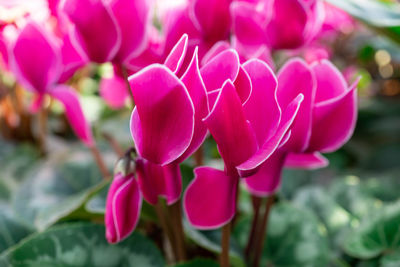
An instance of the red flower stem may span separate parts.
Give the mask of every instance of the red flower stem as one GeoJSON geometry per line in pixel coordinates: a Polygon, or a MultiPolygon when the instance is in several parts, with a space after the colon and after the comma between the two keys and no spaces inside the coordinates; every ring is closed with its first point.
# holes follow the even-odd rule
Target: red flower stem
{"type": "Polygon", "coordinates": [[[38,138],[40,151],[42,155],[45,155],[46,153],[46,149],[47,129],[47,124],[48,114],[47,109],[46,107],[42,107],[38,115],[39,133],[39,134],[38,138]]]}
{"type": "Polygon", "coordinates": [[[195,165],[197,166],[201,166],[204,165],[204,151],[203,146],[200,146],[196,152],[194,154],[195,165]]]}
{"type": "Polygon", "coordinates": [[[266,200],[264,212],[260,227],[262,227],[261,228],[258,234],[258,238],[256,239],[255,248],[254,262],[253,267],[258,267],[260,263],[261,256],[264,245],[268,221],[270,210],[274,202],[275,197],[276,196],[272,195],[266,198],[266,200]]]}
{"type": "Polygon", "coordinates": [[[121,158],[122,157],[124,156],[124,152],[122,148],[112,135],[111,135],[108,133],[103,132],[102,135],[107,141],[110,145],[113,150],[117,156],[121,158]]]}
{"type": "Polygon", "coordinates": [[[125,80],[128,92],[130,96],[132,103],[133,108],[135,105],[134,97],[133,96],[132,89],[129,83],[128,76],[127,68],[123,65],[121,63],[121,68],[124,80],[125,80]]]}
{"type": "Polygon", "coordinates": [[[251,230],[247,244],[245,251],[245,257],[248,262],[250,262],[250,255],[253,250],[254,240],[255,242],[256,234],[258,233],[259,221],[260,209],[262,201],[262,198],[256,196],[252,196],[252,201],[254,213],[251,230]]]}
{"type": "Polygon", "coordinates": [[[97,147],[96,144],[94,144],[88,148],[90,149],[90,150],[96,163],[98,166],[102,174],[104,179],[108,179],[112,176],[111,175],[101,155],[101,153],[97,147]]]}
{"type": "Polygon", "coordinates": [[[185,260],[186,256],[185,246],[184,235],[182,220],[181,200],[179,198],[179,200],[170,206],[169,207],[170,213],[172,217],[171,221],[173,224],[171,228],[172,228],[174,236],[177,254],[177,261],[180,262],[185,260]]]}
{"type": "Polygon", "coordinates": [[[166,216],[164,210],[164,208],[161,201],[159,200],[155,206],[154,204],[154,208],[156,212],[160,225],[170,244],[172,248],[175,258],[176,260],[178,254],[173,233],[167,222],[166,216]]]}
{"type": "Polygon", "coordinates": [[[222,230],[221,249],[222,249],[220,257],[220,266],[223,267],[229,267],[229,253],[230,243],[231,225],[231,221],[224,226],[223,225],[222,230]]]}

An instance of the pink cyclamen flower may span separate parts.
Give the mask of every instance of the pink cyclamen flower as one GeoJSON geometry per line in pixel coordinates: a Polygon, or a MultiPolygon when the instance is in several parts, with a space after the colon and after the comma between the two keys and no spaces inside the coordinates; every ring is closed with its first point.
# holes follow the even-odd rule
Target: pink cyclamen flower
{"type": "Polygon", "coordinates": [[[303,45],[312,39],[319,31],[323,22],[324,12],[322,1],[316,0],[275,0],[265,1],[262,0],[258,1],[240,1],[234,2],[231,6],[232,21],[234,34],[239,42],[243,45],[250,47],[258,47],[264,44],[273,49],[294,49],[303,45]]]}
{"type": "Polygon", "coordinates": [[[131,131],[138,155],[135,161],[137,181],[134,176],[125,177],[117,176],[113,183],[108,194],[106,215],[107,237],[110,242],[117,242],[128,235],[134,228],[139,216],[142,197],[148,202],[153,205],[157,204],[159,196],[165,197],[169,205],[174,203],[179,199],[181,192],[181,177],[179,164],[193,153],[203,142],[207,133],[207,129],[201,120],[209,113],[206,91],[200,75],[198,64],[197,49],[194,53],[191,62],[182,76],[177,77],[186,53],[188,40],[187,35],[184,35],[170,53],[164,64],[153,64],[133,75],[129,79],[136,105],[131,118],[131,131]],[[126,207],[130,209],[130,213],[126,213],[126,207]]]}
{"type": "Polygon", "coordinates": [[[68,66],[63,65],[63,56],[61,44],[56,38],[40,26],[33,22],[29,22],[21,31],[10,50],[10,68],[20,83],[28,90],[36,94],[36,98],[32,106],[32,111],[36,111],[41,107],[45,94],[49,95],[64,104],[66,116],[69,121],[72,128],[80,139],[90,147],[93,143],[93,139],[91,129],[85,118],[76,93],[73,89],[66,85],[58,84],[63,75],[66,77],[65,72],[69,71],[68,66]]]}
{"type": "Polygon", "coordinates": [[[203,120],[217,144],[219,152],[225,162],[225,170],[223,171],[207,167],[195,168],[195,178],[186,190],[184,198],[184,209],[190,223],[197,228],[204,229],[211,229],[219,227],[230,221],[235,214],[236,206],[236,192],[240,176],[244,177],[254,174],[267,159],[273,155],[276,149],[287,141],[290,129],[303,98],[301,94],[293,98],[291,102],[282,110],[278,104],[277,99],[277,81],[275,75],[267,64],[257,59],[250,60],[240,65],[237,53],[230,49],[219,54],[212,59],[200,70],[207,89],[212,108],[211,112],[203,120]]]}
{"type": "Polygon", "coordinates": [[[117,243],[129,236],[136,226],[139,220],[142,201],[141,191],[139,189],[139,185],[134,174],[129,174],[125,176],[119,172],[115,176],[112,182],[107,196],[105,217],[106,237],[109,243],[117,243]]]}
{"type": "Polygon", "coordinates": [[[300,59],[292,59],[282,67],[278,75],[278,86],[277,97],[280,107],[284,108],[292,97],[300,93],[304,94],[304,100],[299,110],[296,120],[292,126],[290,138],[274,155],[263,164],[258,172],[244,180],[247,187],[252,194],[260,196],[266,196],[276,191],[280,184],[283,166],[294,168],[313,169],[327,166],[328,160],[319,153],[333,152],[347,142],[354,130],[357,114],[357,105],[356,86],[358,81],[349,86],[340,72],[333,64],[325,60],[308,65],[300,59]]]}

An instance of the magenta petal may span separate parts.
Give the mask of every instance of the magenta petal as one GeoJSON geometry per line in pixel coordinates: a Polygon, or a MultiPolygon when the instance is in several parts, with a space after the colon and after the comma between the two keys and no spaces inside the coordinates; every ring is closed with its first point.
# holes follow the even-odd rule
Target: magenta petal
{"type": "Polygon", "coordinates": [[[255,132],[259,146],[262,146],[275,132],[278,127],[280,121],[281,111],[278,105],[276,94],[277,84],[277,80],[274,74],[268,65],[260,60],[254,59],[243,64],[244,69],[248,74],[251,80],[252,86],[251,94],[246,102],[243,106],[247,119],[250,121],[252,127],[255,132]]]}
{"type": "Polygon", "coordinates": [[[69,122],[71,127],[74,131],[77,136],[88,146],[93,146],[93,138],[91,129],[89,124],[85,118],[83,111],[79,102],[78,96],[74,90],[74,89],[69,87],[65,85],[59,85],[53,89],[49,93],[50,95],[60,101],[64,105],[65,109],[65,114],[69,122]]]}
{"type": "Polygon", "coordinates": [[[63,68],[62,73],[58,81],[60,83],[62,83],[66,81],[71,78],[78,69],[87,63],[82,55],[82,51],[78,51],[73,45],[71,39],[71,34],[70,34],[63,36],[63,43],[61,49],[62,60],[63,68]]]}
{"type": "Polygon", "coordinates": [[[296,119],[291,128],[292,135],[287,146],[294,152],[303,152],[308,146],[311,135],[312,117],[312,110],[314,102],[316,87],[315,78],[311,69],[303,60],[295,58],[288,61],[281,69],[278,75],[278,84],[279,84],[277,93],[279,105],[283,109],[300,93],[304,95],[304,100],[301,105],[296,119]]]}
{"type": "Polygon", "coordinates": [[[251,3],[243,2],[234,2],[231,6],[230,11],[232,15],[232,19],[233,29],[236,39],[242,44],[246,46],[258,47],[262,45],[266,42],[266,36],[265,32],[266,22],[265,12],[261,12],[257,10],[257,5],[251,3]]]}
{"type": "Polygon", "coordinates": [[[188,44],[188,35],[184,34],[172,49],[166,59],[164,63],[164,65],[168,67],[172,72],[177,73],[180,69],[185,58],[186,53],[188,44]]]}
{"type": "Polygon", "coordinates": [[[307,10],[302,1],[284,0],[280,0],[278,1],[271,1],[272,4],[270,8],[272,8],[271,16],[267,28],[266,36],[267,36],[269,45],[274,49],[292,49],[300,47],[305,41],[306,36],[305,31],[308,19],[308,15],[307,10]]]}
{"type": "Polygon", "coordinates": [[[14,44],[12,51],[10,54],[10,67],[18,79],[26,89],[43,93],[54,83],[58,80],[61,70],[61,61],[59,48],[52,36],[48,33],[40,26],[34,22],[30,22],[23,28],[14,44]]]}
{"type": "Polygon", "coordinates": [[[207,63],[213,58],[217,55],[224,51],[229,49],[230,48],[230,44],[226,41],[219,41],[213,45],[207,52],[203,57],[201,61],[201,65],[205,65],[207,63]]]}
{"type": "Polygon", "coordinates": [[[114,76],[107,78],[102,78],[100,82],[99,88],[99,92],[101,96],[105,101],[111,108],[118,109],[124,107],[126,101],[129,96],[129,94],[126,81],[120,76],[114,74],[114,76]]]}
{"type": "Polygon", "coordinates": [[[189,95],[183,83],[166,67],[162,65],[154,64],[129,77],[129,81],[136,106],[131,119],[131,130],[132,136],[139,154],[144,158],[155,163],[163,165],[170,163],[175,160],[184,153],[189,146],[193,137],[194,127],[194,107],[189,95]]]}
{"type": "Polygon", "coordinates": [[[234,82],[239,72],[239,58],[236,51],[230,49],[225,51],[224,51],[217,55],[201,68],[200,72],[208,92],[217,89],[221,88],[224,82],[228,79],[234,82]]]}
{"type": "Polygon", "coordinates": [[[204,36],[203,38],[212,42],[218,40],[225,39],[228,35],[230,28],[230,20],[229,7],[232,0],[192,0],[192,18],[194,21],[196,26],[200,29],[204,36]]]}
{"type": "Polygon", "coordinates": [[[312,66],[312,70],[314,71],[317,83],[317,87],[315,99],[316,103],[322,102],[339,96],[347,91],[347,84],[342,74],[330,61],[326,60],[322,60],[322,61],[314,63],[312,66]]]}
{"type": "Polygon", "coordinates": [[[300,94],[292,102],[283,112],[280,124],[276,132],[269,140],[265,142],[259,150],[251,157],[246,161],[237,167],[241,177],[246,177],[250,175],[254,174],[254,170],[256,170],[262,163],[266,161],[286,138],[286,134],[295,119],[301,103],[305,97],[300,94]]]}
{"type": "Polygon", "coordinates": [[[150,16],[150,1],[144,0],[112,0],[110,4],[111,9],[117,21],[121,35],[121,44],[113,62],[120,63],[124,63],[132,57],[140,54],[146,47],[146,37],[148,24],[150,16]]]}
{"type": "Polygon", "coordinates": [[[199,167],[194,170],[195,176],[194,180],[188,186],[184,195],[183,205],[186,216],[191,225],[199,229],[213,229],[221,227],[230,221],[233,217],[235,213],[237,184],[239,178],[227,176],[225,172],[208,167],[199,167]]]}
{"type": "Polygon", "coordinates": [[[167,200],[167,204],[170,205],[176,202],[180,197],[182,189],[182,180],[179,165],[174,163],[168,165],[162,166],[161,165],[152,163],[144,159],[138,159],[137,162],[137,173],[140,186],[141,190],[146,201],[153,205],[156,205],[159,197],[163,197],[167,200]]]}
{"type": "Polygon", "coordinates": [[[68,16],[75,27],[75,35],[72,43],[76,46],[81,46],[86,53],[89,59],[97,63],[102,63],[111,60],[117,52],[121,43],[121,31],[114,16],[109,7],[105,5],[104,1],[98,0],[67,0],[63,2],[62,9],[68,16]]]}
{"type": "Polygon", "coordinates": [[[216,90],[208,92],[207,94],[209,106],[210,111],[214,106],[220,93],[221,89],[216,89],[216,90]]]}
{"type": "Polygon", "coordinates": [[[38,112],[42,106],[44,99],[45,95],[43,94],[36,94],[34,98],[29,107],[29,111],[34,114],[38,112]]]}
{"type": "Polygon", "coordinates": [[[313,111],[313,120],[312,133],[309,146],[307,150],[311,151],[332,152],[336,150],[349,140],[354,131],[357,117],[357,92],[356,88],[358,83],[358,79],[350,88],[348,91],[337,97],[323,102],[317,103],[313,111]]]}
{"type": "Polygon", "coordinates": [[[244,179],[242,179],[248,190],[251,194],[257,196],[261,197],[265,197],[272,194],[276,192],[281,182],[281,175],[283,167],[285,160],[285,152],[278,150],[273,154],[263,163],[255,174],[244,179]]]}
{"type": "Polygon", "coordinates": [[[179,159],[179,161],[183,161],[199,148],[203,142],[206,137],[207,132],[207,128],[202,119],[206,117],[209,113],[209,105],[207,96],[207,92],[201,77],[198,64],[198,60],[197,49],[195,49],[192,60],[183,76],[182,76],[181,80],[186,87],[193,102],[195,110],[195,120],[193,137],[190,145],[184,153],[179,159]]]}
{"type": "Polygon", "coordinates": [[[116,243],[121,241],[130,235],[130,234],[135,228],[139,220],[142,201],[142,197],[139,188],[138,184],[133,175],[125,177],[118,173],[114,178],[111,184],[107,195],[105,216],[106,236],[109,243],[116,243]]]}
{"type": "Polygon", "coordinates": [[[249,75],[242,66],[240,66],[238,75],[235,81],[234,82],[235,87],[241,100],[243,105],[246,101],[247,101],[252,93],[252,82],[249,75]]]}
{"type": "Polygon", "coordinates": [[[238,165],[248,159],[257,149],[257,142],[253,131],[245,116],[240,99],[233,84],[229,81],[227,81],[222,88],[211,112],[204,120],[211,134],[214,138],[218,146],[219,151],[224,161],[226,166],[229,170],[233,167],[238,165]]]}
{"type": "Polygon", "coordinates": [[[315,153],[305,153],[301,154],[289,153],[286,158],[285,165],[285,167],[299,169],[316,169],[325,167],[329,165],[329,161],[323,156],[319,153],[317,152],[313,152],[315,153]]]}

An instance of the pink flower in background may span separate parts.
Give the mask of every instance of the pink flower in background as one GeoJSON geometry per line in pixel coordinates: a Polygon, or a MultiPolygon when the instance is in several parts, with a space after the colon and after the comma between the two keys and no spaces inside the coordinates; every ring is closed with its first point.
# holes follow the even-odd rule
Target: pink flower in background
{"type": "Polygon", "coordinates": [[[13,73],[21,84],[28,90],[36,94],[36,98],[32,106],[32,111],[36,111],[41,107],[45,95],[47,94],[58,100],[64,105],[66,114],[71,126],[77,135],[86,145],[90,146],[94,143],[90,127],[85,118],[78,99],[78,96],[74,90],[66,85],[62,85],[58,84],[62,78],[67,76],[65,73],[70,71],[70,66],[63,64],[64,53],[62,53],[62,45],[58,39],[34,22],[30,22],[22,29],[10,50],[10,68],[13,73]]]}
{"type": "Polygon", "coordinates": [[[323,1],[315,0],[308,1],[304,0],[273,0],[263,1],[238,1],[233,3],[230,8],[232,16],[233,32],[238,42],[247,47],[259,47],[266,44],[272,50],[283,49],[293,49],[298,48],[309,42],[313,37],[317,35],[321,27],[324,16],[323,1]]]}
{"type": "Polygon", "coordinates": [[[287,141],[290,127],[294,120],[303,98],[301,94],[292,99],[291,103],[282,110],[278,104],[276,96],[277,82],[275,75],[266,63],[256,59],[250,60],[240,65],[237,53],[232,50],[226,50],[212,59],[200,70],[208,91],[212,109],[204,121],[217,144],[219,152],[225,163],[225,171],[219,170],[208,167],[195,168],[195,178],[186,190],[184,198],[184,208],[189,222],[198,229],[211,229],[219,227],[230,221],[234,215],[236,208],[236,194],[239,178],[253,175],[268,158],[272,156],[277,148],[287,141]]]}
{"type": "Polygon", "coordinates": [[[129,174],[125,176],[119,172],[115,176],[110,186],[107,197],[106,204],[105,220],[106,232],[106,237],[109,243],[116,243],[121,241],[130,235],[139,221],[141,205],[142,205],[142,197],[141,192],[139,189],[139,185],[135,177],[135,174],[129,174]]]}
{"type": "Polygon", "coordinates": [[[266,196],[276,191],[281,181],[281,172],[284,167],[310,169],[325,167],[329,162],[319,152],[333,152],[346,143],[353,133],[356,121],[357,111],[356,82],[349,87],[343,76],[333,64],[325,60],[308,65],[300,59],[294,59],[287,62],[281,69],[278,75],[278,84],[277,99],[281,109],[286,106],[292,98],[300,93],[304,95],[304,99],[291,130],[291,134],[288,141],[274,155],[269,158],[256,174],[244,180],[247,187],[251,193],[260,196],[266,196]]]}

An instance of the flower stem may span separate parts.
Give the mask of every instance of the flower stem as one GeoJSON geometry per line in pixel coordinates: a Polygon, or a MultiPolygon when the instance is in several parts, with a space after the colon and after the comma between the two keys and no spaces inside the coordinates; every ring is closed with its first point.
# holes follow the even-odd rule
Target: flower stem
{"type": "Polygon", "coordinates": [[[231,225],[231,221],[224,226],[222,228],[222,232],[221,247],[222,249],[220,259],[220,266],[223,267],[229,267],[229,251],[230,243],[231,225]]]}
{"type": "Polygon", "coordinates": [[[166,217],[164,210],[164,208],[161,201],[159,200],[155,206],[154,204],[154,208],[156,212],[160,225],[169,242],[170,246],[171,245],[175,258],[177,258],[178,252],[175,244],[176,244],[173,233],[167,222],[166,217]]]}
{"type": "Polygon", "coordinates": [[[256,196],[252,196],[252,201],[254,213],[251,230],[247,244],[245,251],[245,256],[248,262],[250,261],[250,254],[253,250],[253,248],[254,242],[256,238],[256,234],[258,233],[259,221],[260,209],[262,201],[262,199],[261,198],[256,196]]]}
{"type": "Polygon", "coordinates": [[[196,152],[194,154],[195,165],[198,166],[202,166],[204,163],[204,153],[203,146],[200,146],[196,152]]]}
{"type": "Polygon", "coordinates": [[[39,134],[38,141],[39,141],[40,153],[43,155],[47,154],[46,153],[46,149],[47,129],[47,124],[48,114],[47,109],[46,107],[42,107],[38,115],[39,130],[39,134]]]}
{"type": "Polygon", "coordinates": [[[101,155],[101,153],[97,147],[95,143],[94,145],[93,145],[89,147],[92,154],[96,163],[98,166],[102,174],[104,179],[108,179],[112,176],[111,175],[101,155]]]}
{"type": "Polygon", "coordinates": [[[107,141],[110,145],[113,150],[118,157],[122,157],[124,156],[124,152],[122,148],[118,143],[113,136],[107,133],[103,132],[102,135],[107,141]]]}
{"type": "Polygon", "coordinates": [[[271,195],[266,198],[266,200],[264,212],[260,227],[261,227],[259,232],[258,234],[258,238],[256,239],[255,248],[254,262],[253,266],[258,267],[260,263],[261,256],[266,234],[267,226],[270,210],[273,204],[275,199],[275,195],[271,195]]]}
{"type": "Polygon", "coordinates": [[[121,69],[123,77],[126,83],[127,89],[131,99],[133,106],[135,106],[135,103],[132,91],[132,89],[129,83],[128,76],[127,68],[123,65],[121,63],[121,69]]]}
{"type": "Polygon", "coordinates": [[[183,228],[182,221],[182,219],[181,200],[179,198],[179,200],[170,206],[169,207],[169,208],[171,212],[172,220],[171,222],[175,225],[172,225],[172,228],[174,236],[177,254],[176,257],[178,262],[183,261],[185,260],[186,256],[185,245],[183,228]]]}

